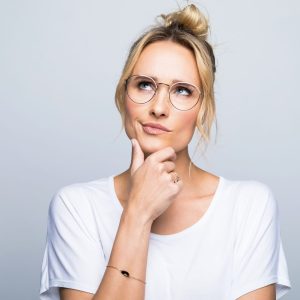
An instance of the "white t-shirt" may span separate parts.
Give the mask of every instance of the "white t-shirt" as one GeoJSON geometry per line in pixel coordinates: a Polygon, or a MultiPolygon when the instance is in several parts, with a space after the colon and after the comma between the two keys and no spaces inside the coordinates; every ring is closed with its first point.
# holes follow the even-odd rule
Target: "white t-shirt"
{"type": "MultiPolygon", "coordinates": [[[[209,207],[203,217],[191,226],[175,234],[163,235],[150,233],[146,277],[145,300],[234,300],[248,292],[276,282],[276,300],[288,292],[291,287],[284,251],[281,243],[278,206],[269,187],[261,182],[249,180],[230,180],[220,176],[219,184],[209,207]]],[[[93,293],[97,291],[107,265],[123,209],[116,195],[113,176],[88,182],[71,184],[60,189],[54,196],[49,207],[47,239],[42,267],[40,294],[40,300],[59,300],[58,287],[65,287],[93,293]]]]}

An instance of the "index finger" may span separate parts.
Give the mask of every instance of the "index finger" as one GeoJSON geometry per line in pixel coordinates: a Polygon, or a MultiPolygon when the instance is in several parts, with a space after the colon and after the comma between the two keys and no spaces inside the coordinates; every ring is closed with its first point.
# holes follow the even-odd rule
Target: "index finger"
{"type": "Polygon", "coordinates": [[[175,148],[169,147],[164,148],[157,151],[151,154],[148,158],[149,159],[153,160],[157,162],[162,162],[168,160],[175,161],[176,159],[176,153],[174,149],[175,148]]]}

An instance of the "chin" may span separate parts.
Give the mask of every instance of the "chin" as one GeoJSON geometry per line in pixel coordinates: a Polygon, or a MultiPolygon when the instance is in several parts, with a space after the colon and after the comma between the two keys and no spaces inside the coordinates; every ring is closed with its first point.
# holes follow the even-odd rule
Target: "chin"
{"type": "Polygon", "coordinates": [[[170,143],[169,143],[162,141],[159,140],[155,141],[150,141],[142,139],[143,140],[138,139],[140,145],[142,150],[145,154],[146,155],[148,155],[158,151],[169,146],[171,146],[170,143]]]}

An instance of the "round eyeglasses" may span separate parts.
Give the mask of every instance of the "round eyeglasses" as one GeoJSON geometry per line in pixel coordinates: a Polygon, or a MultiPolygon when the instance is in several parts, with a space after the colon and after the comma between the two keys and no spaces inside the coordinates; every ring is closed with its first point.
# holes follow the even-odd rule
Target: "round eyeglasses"
{"type": "Polygon", "coordinates": [[[150,101],[154,97],[157,92],[159,84],[163,84],[169,86],[169,99],[171,103],[176,109],[184,111],[192,109],[198,102],[200,98],[201,93],[199,88],[189,83],[183,82],[177,82],[171,85],[163,83],[158,83],[152,78],[147,76],[137,75],[131,75],[125,82],[126,91],[129,98],[134,102],[139,104],[143,104],[150,101]]]}

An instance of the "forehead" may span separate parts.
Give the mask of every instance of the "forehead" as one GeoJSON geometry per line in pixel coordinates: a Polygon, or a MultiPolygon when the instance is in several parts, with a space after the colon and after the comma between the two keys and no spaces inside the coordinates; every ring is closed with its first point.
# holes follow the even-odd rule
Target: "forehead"
{"type": "Polygon", "coordinates": [[[144,75],[152,77],[164,82],[172,82],[176,77],[176,80],[188,82],[192,83],[196,85],[200,85],[200,79],[195,57],[191,50],[177,43],[170,41],[158,41],[149,45],[143,50],[134,67],[133,72],[134,75],[144,75]]]}

